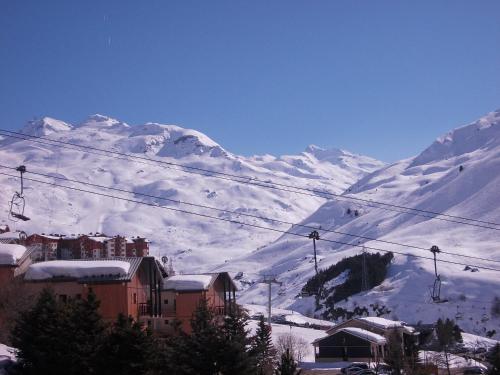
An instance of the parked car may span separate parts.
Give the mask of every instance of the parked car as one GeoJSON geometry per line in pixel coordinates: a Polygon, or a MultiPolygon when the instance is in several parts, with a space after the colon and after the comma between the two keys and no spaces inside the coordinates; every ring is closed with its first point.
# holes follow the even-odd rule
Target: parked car
{"type": "Polygon", "coordinates": [[[474,367],[466,368],[463,372],[464,375],[481,375],[485,374],[485,372],[483,368],[474,366],[476,367],[474,367]]]}
{"type": "Polygon", "coordinates": [[[391,375],[392,373],[392,368],[389,366],[385,364],[378,364],[374,369],[375,372],[380,375],[391,375]]]}
{"type": "Polygon", "coordinates": [[[367,363],[359,362],[354,362],[349,365],[341,369],[341,371],[343,374],[347,374],[348,372],[348,370],[355,368],[359,370],[364,369],[368,369],[369,367],[367,363]]]}

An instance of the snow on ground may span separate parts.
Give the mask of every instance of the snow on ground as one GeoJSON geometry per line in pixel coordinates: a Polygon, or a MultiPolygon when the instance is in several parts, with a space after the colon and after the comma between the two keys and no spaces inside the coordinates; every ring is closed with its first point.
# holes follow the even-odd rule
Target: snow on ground
{"type": "Polygon", "coordinates": [[[18,259],[22,257],[26,251],[26,249],[24,246],[12,244],[6,244],[0,243],[0,265],[15,265],[18,259]]]}
{"type": "Polygon", "coordinates": [[[7,357],[12,360],[15,360],[16,357],[14,353],[15,353],[15,349],[0,343],[0,359],[2,356],[7,357]]]}
{"type": "MultiPolygon", "coordinates": [[[[473,359],[461,357],[461,356],[450,354],[448,354],[449,358],[449,362],[450,368],[457,368],[474,367],[479,367],[486,370],[488,368],[480,362],[473,359]]],[[[445,367],[445,352],[423,351],[419,351],[419,359],[424,363],[431,363],[436,364],[440,369],[445,367]]]]}
{"type": "Polygon", "coordinates": [[[82,278],[87,277],[92,277],[107,276],[111,275],[116,276],[123,276],[127,275],[130,268],[130,263],[123,261],[116,260],[88,261],[79,261],[73,260],[69,261],[59,260],[51,261],[37,263],[30,265],[25,275],[25,279],[30,280],[42,280],[57,277],[82,278]]]}
{"type": "MultiPolygon", "coordinates": [[[[484,336],[489,331],[496,329],[495,338],[500,338],[500,317],[491,314],[494,298],[499,296],[500,272],[481,268],[473,272],[464,265],[499,268],[496,263],[441,253],[437,259],[463,263],[462,265],[439,262],[438,269],[442,282],[441,297],[449,302],[437,304],[431,302],[430,291],[435,278],[433,260],[416,258],[411,255],[433,258],[429,250],[434,244],[444,251],[500,261],[497,230],[482,228],[491,224],[471,226],[388,210],[373,203],[363,204],[339,199],[327,202],[300,224],[318,227],[322,239],[353,244],[360,247],[348,246],[333,242],[318,241],[319,268],[325,268],[338,262],[344,258],[360,254],[364,245],[370,253],[380,249],[409,254],[405,255],[396,254],[389,268],[386,280],[379,286],[337,303],[336,307],[353,311],[356,306],[368,308],[373,316],[372,305],[386,306],[391,312],[383,316],[395,320],[402,319],[410,324],[433,323],[439,318],[462,318],[456,321],[464,331],[484,336]],[[365,239],[353,238],[350,233],[383,241],[398,242],[407,246],[365,239]]],[[[438,140],[418,156],[392,164],[362,178],[345,191],[343,195],[373,201],[378,201],[458,216],[475,218],[485,222],[500,223],[500,202],[498,198],[500,187],[500,111],[496,111],[471,124],[451,132],[438,140]]],[[[219,269],[260,270],[260,275],[276,275],[282,286],[273,286],[272,298],[274,306],[293,309],[307,315],[322,313],[315,310],[314,297],[301,298],[300,293],[306,281],[314,275],[313,246],[309,239],[284,234],[276,241],[250,254],[221,265],[219,269]]],[[[244,287],[239,300],[245,303],[266,304],[268,286],[254,282],[260,278],[248,275],[241,280],[244,287]]],[[[310,229],[295,226],[293,232],[307,235],[310,229]]]]}
{"type": "MultiPolygon", "coordinates": [[[[326,327],[332,327],[334,324],[331,322],[324,320],[307,317],[296,311],[287,309],[277,308],[271,308],[272,317],[278,317],[282,318],[286,321],[300,325],[316,325],[326,327]]],[[[244,304],[243,308],[248,311],[249,316],[262,315],[267,319],[268,313],[268,309],[266,306],[249,304],[244,304]]]]}
{"type": "Polygon", "coordinates": [[[175,275],[168,278],[164,281],[164,288],[168,290],[180,290],[184,291],[191,290],[205,290],[209,287],[212,280],[212,275],[175,275]]]}
{"type": "Polygon", "coordinates": [[[468,349],[476,349],[483,348],[489,350],[500,342],[496,340],[476,335],[468,333],[462,332],[463,346],[468,349]]]}
{"type": "MultiPolygon", "coordinates": [[[[301,154],[277,157],[270,155],[246,157],[233,154],[202,133],[177,126],[152,123],[130,126],[118,120],[101,115],[93,115],[80,124],[74,125],[46,117],[30,123],[23,129],[24,133],[81,145],[82,152],[0,137],[0,159],[4,165],[13,166],[24,164],[31,171],[129,190],[134,194],[105,190],[105,193],[146,202],[164,208],[156,208],[92,195],[27,181],[25,185],[26,213],[32,220],[13,224],[11,230],[21,229],[27,232],[75,234],[97,232],[113,235],[137,235],[151,239],[152,254],[171,257],[177,270],[187,273],[209,272],[217,265],[238,256],[246,254],[277,239],[279,233],[245,226],[230,221],[235,220],[287,231],[290,225],[257,218],[263,216],[291,222],[298,222],[314,212],[326,199],[313,195],[298,195],[291,192],[263,188],[186,172],[168,163],[174,163],[241,176],[249,176],[264,182],[271,181],[292,186],[341,193],[361,177],[383,166],[382,162],[341,150],[326,150],[311,146],[301,154]],[[131,154],[144,159],[133,162],[126,157],[111,158],[87,153],[87,146],[131,154]],[[179,202],[189,202],[231,211],[226,213],[193,207],[179,202]],[[217,217],[229,221],[221,221],[180,213],[179,209],[217,217]],[[146,197],[138,194],[158,195],[161,199],[146,197]],[[161,161],[157,163],[146,158],[161,161]]],[[[0,202],[8,202],[19,187],[19,179],[0,175],[0,202]]],[[[7,212],[4,208],[0,213],[0,224],[7,218],[7,212]]],[[[62,185],[61,180],[38,178],[62,185]]]]}
{"type": "MultiPolygon", "coordinates": [[[[280,336],[287,334],[290,334],[301,338],[310,343],[310,350],[307,352],[302,360],[305,362],[311,362],[315,360],[314,351],[312,344],[313,341],[322,337],[326,336],[326,332],[322,330],[318,330],[300,327],[291,326],[278,324],[272,324],[272,339],[275,346],[280,336]]],[[[258,321],[250,320],[248,326],[248,327],[253,335],[258,325],[258,321]]]]}

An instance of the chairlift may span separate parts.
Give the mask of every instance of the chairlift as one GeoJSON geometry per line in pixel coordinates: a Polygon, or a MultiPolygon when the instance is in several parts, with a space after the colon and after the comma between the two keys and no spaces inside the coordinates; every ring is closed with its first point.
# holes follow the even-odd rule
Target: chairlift
{"type": "Polygon", "coordinates": [[[25,200],[23,195],[24,191],[24,186],[23,175],[26,171],[26,166],[22,165],[18,167],[17,166],[16,171],[20,172],[20,179],[21,177],[20,188],[21,186],[20,192],[15,192],[10,202],[9,217],[10,220],[16,222],[20,220],[25,221],[31,220],[30,218],[24,215],[25,205],[25,200]]]}

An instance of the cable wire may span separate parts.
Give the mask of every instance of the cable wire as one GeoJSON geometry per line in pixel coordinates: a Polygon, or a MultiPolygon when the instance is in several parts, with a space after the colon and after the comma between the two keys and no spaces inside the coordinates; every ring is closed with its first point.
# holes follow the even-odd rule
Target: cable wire
{"type": "MultiPolygon", "coordinates": [[[[223,218],[219,217],[176,208],[161,206],[154,204],[108,194],[62,185],[30,178],[25,178],[25,180],[53,186],[57,186],[62,188],[109,198],[116,199],[132,203],[140,204],[148,206],[196,216],[200,217],[242,225],[275,232],[287,235],[291,235],[304,238],[309,240],[308,236],[296,233],[244,222],[236,220],[223,218]]],[[[339,241],[321,238],[320,241],[339,244],[354,248],[364,248],[370,250],[396,254],[416,258],[424,259],[434,261],[434,259],[430,257],[383,249],[364,245],[360,245],[339,241]]],[[[483,266],[468,264],[454,261],[438,259],[438,262],[464,266],[474,266],[475,268],[493,271],[500,272],[500,269],[483,266]]],[[[0,172],[0,175],[3,175],[14,178],[19,178],[21,177],[0,172]]]]}
{"type": "MultiPolygon", "coordinates": [[[[317,230],[329,233],[335,233],[357,238],[365,239],[371,241],[384,243],[399,246],[411,248],[428,252],[429,249],[417,246],[399,243],[394,241],[382,240],[370,237],[358,235],[330,229],[325,229],[303,224],[298,224],[268,217],[239,212],[232,210],[222,209],[206,205],[199,204],[143,193],[102,185],[77,180],[59,176],[29,171],[25,171],[28,173],[43,177],[56,179],[104,189],[151,198],[206,209],[212,210],[220,212],[249,217],[266,221],[272,221],[277,223],[289,225],[293,227],[298,227],[305,228],[309,230],[317,230]]],[[[440,250],[440,252],[444,254],[479,260],[496,263],[500,263],[500,260],[491,259],[468,255],[440,250]]],[[[10,167],[0,164],[0,168],[15,170],[15,167],[10,167]]]]}
{"type": "Polygon", "coordinates": [[[209,170],[203,168],[184,165],[120,152],[107,150],[91,146],[84,146],[68,142],[41,137],[34,136],[2,129],[0,131],[8,134],[0,134],[7,137],[15,138],[31,142],[54,146],[54,144],[46,143],[39,141],[43,140],[55,143],[57,147],[67,148],[92,154],[88,149],[106,153],[97,155],[103,156],[118,155],[129,158],[124,160],[134,161],[141,160],[161,164],[165,167],[187,173],[200,174],[207,177],[211,177],[229,180],[234,182],[300,194],[318,197],[329,196],[338,199],[351,200],[363,205],[385,210],[425,217],[431,219],[444,221],[494,230],[500,230],[500,224],[493,222],[436,212],[366,199],[333,193],[332,192],[294,186],[281,183],[264,181],[254,177],[242,176],[209,170]],[[79,148],[64,147],[58,145],[68,145],[79,148]],[[288,188],[283,190],[282,186],[288,188]],[[424,215],[426,213],[434,216],[424,215]],[[174,166],[181,168],[171,168],[174,166]]]}

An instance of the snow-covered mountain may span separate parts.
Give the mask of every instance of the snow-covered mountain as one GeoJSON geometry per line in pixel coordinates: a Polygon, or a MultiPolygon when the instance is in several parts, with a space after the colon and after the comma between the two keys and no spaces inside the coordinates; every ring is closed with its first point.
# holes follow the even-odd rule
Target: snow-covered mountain
{"type": "MultiPolygon", "coordinates": [[[[500,111],[495,111],[469,125],[456,129],[441,137],[419,155],[384,167],[363,177],[344,192],[343,196],[383,202],[425,210],[478,219],[487,222],[500,223],[500,111]]],[[[484,335],[487,331],[496,329],[496,338],[500,337],[500,316],[493,316],[491,312],[494,296],[500,297],[500,272],[481,269],[476,272],[466,271],[463,266],[438,262],[438,270],[442,279],[442,297],[450,302],[437,304],[431,302],[430,289],[434,281],[434,266],[432,261],[395,254],[395,258],[389,268],[386,280],[379,286],[340,302],[336,306],[351,311],[357,306],[366,307],[373,313],[370,304],[386,305],[391,311],[388,317],[398,317],[411,323],[435,321],[439,317],[458,318],[459,325],[468,331],[484,335]]],[[[382,242],[362,240],[349,236],[323,231],[332,230],[429,249],[434,244],[444,251],[500,261],[499,231],[391,211],[374,204],[361,204],[347,200],[327,201],[301,224],[321,227],[320,236],[325,239],[430,257],[432,252],[382,242]]],[[[310,314],[315,311],[314,297],[297,297],[307,280],[314,275],[313,248],[311,240],[284,234],[273,243],[239,259],[235,259],[220,268],[243,270],[261,269],[261,274],[275,274],[284,285],[274,288],[273,302],[275,306],[294,309],[310,314]]],[[[343,259],[360,253],[362,249],[319,240],[318,245],[320,268],[327,268],[343,259]]],[[[244,291],[240,300],[246,303],[264,304],[267,297],[267,285],[254,283],[258,278],[250,274],[243,279],[244,291]]],[[[500,264],[440,253],[437,258],[478,266],[483,266],[500,269],[500,264]]],[[[307,234],[309,230],[294,227],[293,232],[307,234]]],[[[499,225],[489,225],[499,229],[499,225]]]]}
{"type": "MultiPolygon", "coordinates": [[[[269,155],[248,157],[235,155],[202,133],[177,126],[152,123],[132,126],[104,115],[93,115],[80,124],[70,124],[47,117],[30,122],[20,131],[26,135],[42,136],[83,146],[81,152],[65,148],[44,145],[0,136],[0,164],[12,166],[24,164],[28,170],[133,191],[135,195],[106,191],[104,192],[176,209],[180,209],[287,230],[289,226],[259,219],[249,219],[240,214],[270,217],[290,222],[298,222],[314,212],[326,200],[318,196],[299,195],[289,192],[262,188],[236,182],[184,172],[175,166],[148,161],[132,162],[125,157],[108,158],[84,147],[92,147],[236,175],[248,176],[264,181],[272,181],[296,187],[303,187],[340,193],[364,175],[382,167],[384,163],[371,158],[339,150],[325,150],[311,145],[302,154],[277,157],[269,155]],[[227,213],[144,197],[137,194],[144,194],[209,206],[237,212],[227,213]]],[[[17,224],[13,227],[29,232],[62,233],[67,234],[97,232],[146,236],[151,240],[154,254],[175,256],[175,267],[187,271],[206,271],[225,261],[248,253],[277,239],[279,233],[239,225],[121,201],[68,190],[52,185],[44,185],[26,181],[26,214],[32,221],[17,224]]],[[[19,185],[19,180],[0,175],[0,201],[4,203],[0,215],[0,223],[7,222],[7,207],[12,195],[19,185]]],[[[54,180],[27,174],[26,176],[54,182],[54,180]]]]}

